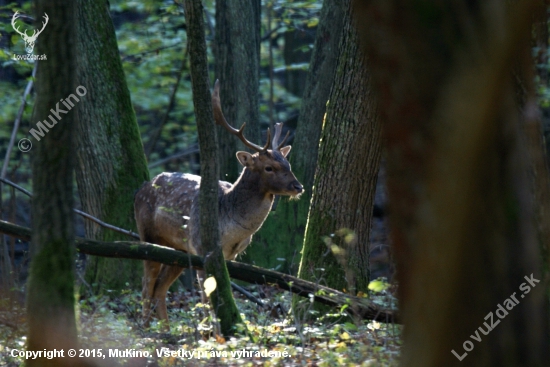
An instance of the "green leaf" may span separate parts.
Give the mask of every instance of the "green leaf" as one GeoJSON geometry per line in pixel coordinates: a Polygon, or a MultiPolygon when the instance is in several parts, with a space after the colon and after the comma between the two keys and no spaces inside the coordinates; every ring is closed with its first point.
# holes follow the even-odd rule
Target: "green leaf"
{"type": "Polygon", "coordinates": [[[381,280],[377,279],[370,282],[368,286],[368,289],[375,292],[380,292],[386,290],[390,285],[387,283],[381,280]]]}

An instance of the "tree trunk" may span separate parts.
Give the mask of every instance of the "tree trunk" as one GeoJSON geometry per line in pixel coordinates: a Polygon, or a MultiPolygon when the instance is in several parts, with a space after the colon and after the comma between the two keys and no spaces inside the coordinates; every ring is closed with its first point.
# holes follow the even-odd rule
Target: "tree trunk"
{"type": "MultiPolygon", "coordinates": [[[[222,108],[227,119],[232,126],[239,126],[243,123],[247,122],[246,137],[254,143],[261,143],[259,115],[259,66],[260,44],[260,0],[226,2],[228,1],[216,1],[215,64],[216,79],[221,81],[220,93],[222,108]]],[[[218,160],[220,168],[220,179],[233,182],[238,178],[240,167],[235,155],[237,150],[243,150],[244,146],[222,127],[218,125],[218,160]]]]}
{"type": "MultiPolygon", "coordinates": [[[[77,163],[76,176],[81,200],[84,211],[106,222],[122,228],[133,230],[136,228],[133,209],[134,194],[143,183],[149,179],[149,175],[137,124],[119,54],[114,27],[105,1],[100,0],[78,2],[77,28],[78,74],[79,81],[88,89],[88,100],[78,105],[79,122],[76,129],[77,151],[77,163]]],[[[86,279],[98,291],[107,289],[118,290],[130,287],[135,288],[141,285],[142,268],[139,263],[118,259],[109,259],[90,257],[86,269],[86,279]]],[[[85,221],[86,234],[90,238],[108,240],[128,239],[123,235],[104,230],[93,222],[85,221]]]]}
{"type": "Polygon", "coordinates": [[[336,74],[327,109],[319,150],[318,162],[303,249],[303,255],[298,276],[303,279],[314,281],[321,277],[329,287],[340,290],[346,289],[352,294],[361,291],[366,293],[369,280],[369,236],[374,196],[381,153],[380,138],[380,125],[376,116],[376,110],[370,86],[370,79],[361,53],[358,46],[357,33],[351,19],[350,9],[348,5],[336,74]],[[315,269],[325,269],[321,274],[315,269]]]}
{"type": "MultiPolygon", "coordinates": [[[[528,116],[526,128],[529,139],[528,144],[531,155],[533,167],[532,175],[535,197],[535,202],[540,203],[536,209],[537,226],[539,239],[542,248],[545,277],[550,275],[550,177],[549,173],[550,167],[550,122],[545,113],[531,114],[531,109],[538,104],[538,98],[541,89],[550,90],[550,74],[547,66],[549,62],[549,29],[550,13],[542,12],[536,16],[533,28],[533,33],[536,52],[535,59],[538,81],[531,74],[529,66],[523,67],[523,71],[528,71],[527,75],[521,75],[525,85],[523,91],[527,93],[523,107],[521,112],[528,116]]],[[[550,287],[547,287],[547,298],[550,303],[550,287]]],[[[524,61],[531,65],[532,59],[528,57],[524,61]]]]}
{"type": "Polygon", "coordinates": [[[545,309],[543,284],[536,284],[541,278],[540,254],[533,225],[533,212],[527,173],[527,157],[511,71],[517,57],[528,56],[530,27],[536,2],[517,2],[516,6],[496,1],[427,1],[411,4],[400,1],[375,0],[367,2],[357,1],[355,11],[367,49],[374,82],[380,97],[380,110],[387,147],[388,186],[390,221],[399,285],[399,303],[404,324],[402,366],[548,366],[548,327],[545,309]]]}
{"type": "Polygon", "coordinates": [[[187,27],[194,109],[197,123],[201,160],[201,180],[199,196],[200,214],[200,231],[201,247],[205,254],[205,270],[207,274],[215,277],[217,286],[211,297],[213,309],[220,320],[221,333],[225,335],[231,335],[235,333],[235,325],[242,322],[231,291],[231,287],[228,273],[220,244],[220,237],[218,223],[218,174],[216,133],[210,94],[208,84],[208,69],[202,4],[200,0],[185,0],[184,4],[187,27]]]}
{"type": "Polygon", "coordinates": [[[244,261],[268,268],[277,268],[284,272],[296,273],[303,241],[310,201],[314,175],[317,160],[319,141],[325,108],[333,82],[337,61],[340,42],[344,21],[344,9],[349,0],[342,1],[334,0],[324,0],[317,31],[304,94],[290,159],[295,175],[302,184],[305,190],[298,201],[281,200],[276,211],[271,214],[261,228],[255,235],[252,243],[243,257],[244,261]],[[286,259],[283,263],[278,259],[286,259]]]}
{"type": "MultiPolygon", "coordinates": [[[[53,125],[40,140],[31,140],[34,146],[31,152],[34,197],[32,201],[32,223],[33,231],[31,251],[32,257],[27,287],[28,351],[77,349],[77,336],[74,305],[74,242],[73,187],[72,180],[74,148],[72,140],[72,129],[75,124],[74,113],[66,109],[60,101],[74,95],[78,85],[75,76],[76,54],[74,50],[74,7],[72,2],[39,0],[35,2],[37,26],[45,14],[49,15],[48,33],[40,38],[36,46],[37,55],[47,55],[47,61],[39,61],[36,85],[37,96],[31,121],[41,121],[48,126],[53,125]],[[58,119],[49,110],[59,107],[58,119]]],[[[72,366],[81,364],[69,358],[39,358],[26,360],[25,364],[29,366],[72,366]]]]}
{"type": "MultiPolygon", "coordinates": [[[[332,306],[352,305],[346,310],[355,316],[368,320],[377,320],[383,322],[394,322],[399,323],[399,315],[391,310],[384,309],[368,299],[361,297],[355,297],[321,285],[278,272],[261,268],[251,265],[233,261],[226,261],[228,271],[232,278],[253,284],[264,285],[271,285],[309,299],[313,293],[315,302],[321,303],[332,306]]],[[[150,260],[168,265],[175,265],[185,268],[204,269],[204,262],[201,257],[170,248],[149,243],[128,241],[102,242],[76,237],[76,248],[80,253],[98,256],[126,258],[137,260],[150,260]]],[[[0,220],[0,233],[4,233],[10,236],[26,240],[30,239],[31,229],[16,225],[0,220]]]]}

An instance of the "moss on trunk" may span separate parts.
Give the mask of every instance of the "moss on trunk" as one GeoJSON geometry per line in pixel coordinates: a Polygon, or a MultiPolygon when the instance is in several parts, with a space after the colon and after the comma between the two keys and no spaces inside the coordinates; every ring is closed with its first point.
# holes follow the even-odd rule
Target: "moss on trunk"
{"type": "MultiPolygon", "coordinates": [[[[76,176],[83,209],[106,222],[122,228],[136,230],[133,208],[134,193],[149,176],[135,115],[119,55],[115,32],[105,1],[78,1],[78,33],[77,41],[79,82],[87,88],[87,100],[78,105],[79,122],[77,126],[77,155],[78,161],[76,176]]],[[[130,287],[137,288],[141,285],[142,268],[140,263],[126,260],[89,257],[86,272],[86,279],[98,292],[107,289],[119,290],[130,287]]],[[[107,241],[128,239],[126,236],[104,229],[91,222],[86,222],[85,226],[88,237],[107,241]]]]}
{"type": "Polygon", "coordinates": [[[549,359],[548,305],[541,276],[540,249],[533,226],[533,201],[523,129],[536,110],[535,104],[518,114],[518,94],[514,86],[523,74],[532,76],[532,63],[521,61],[523,72],[512,72],[519,60],[530,60],[533,15],[545,13],[543,4],[538,2],[428,1],[411,3],[387,0],[368,1],[356,1],[355,15],[360,19],[374,83],[378,88],[387,154],[387,174],[391,235],[399,285],[398,295],[404,323],[401,365],[409,367],[454,366],[547,366],[549,359]],[[479,334],[481,342],[473,343],[479,334]]]}
{"type": "MultiPolygon", "coordinates": [[[[223,111],[229,123],[239,127],[245,122],[247,123],[245,134],[246,138],[255,143],[260,143],[259,99],[260,41],[260,0],[255,0],[230,2],[216,0],[216,27],[214,48],[215,56],[215,69],[216,79],[220,79],[220,94],[223,111]]],[[[244,145],[219,125],[216,129],[218,133],[218,159],[220,170],[220,179],[225,181],[234,182],[239,176],[240,167],[235,155],[237,150],[244,150],[244,145]]]]}
{"type": "MultiPolygon", "coordinates": [[[[58,350],[78,347],[74,302],[74,238],[73,183],[72,179],[74,148],[72,139],[75,113],[69,109],[68,113],[62,115],[51,129],[38,141],[33,140],[33,148],[30,152],[32,164],[32,179],[34,195],[32,201],[32,234],[30,275],[27,285],[28,351],[58,350]]],[[[37,54],[46,54],[48,61],[39,61],[36,84],[37,97],[33,113],[32,121],[43,121],[47,119],[51,109],[60,104],[60,110],[65,110],[60,101],[74,93],[78,85],[75,79],[75,51],[72,46],[74,39],[74,3],[60,0],[52,1],[36,1],[36,19],[41,19],[46,14],[50,14],[48,37],[41,37],[36,46],[37,54]]],[[[26,366],[61,366],[80,365],[79,361],[61,358],[50,359],[38,358],[25,361],[26,366]]]]}
{"type": "Polygon", "coordinates": [[[280,201],[276,211],[270,215],[262,227],[255,235],[252,243],[242,257],[243,261],[267,268],[276,268],[280,271],[295,274],[299,263],[310,202],[324,113],[335,74],[338,50],[343,29],[345,2],[337,0],[324,0],[315,40],[314,47],[304,93],[292,151],[289,158],[294,174],[303,185],[305,192],[298,201],[284,199],[280,201]]]}
{"type": "Polygon", "coordinates": [[[380,135],[381,128],[376,115],[376,104],[370,93],[371,88],[363,57],[359,50],[356,30],[351,19],[349,2],[348,1],[343,35],[339,53],[338,65],[323,128],[315,177],[313,193],[305,236],[303,254],[298,276],[303,279],[314,281],[318,280],[332,288],[349,292],[353,294],[361,291],[366,293],[369,280],[369,235],[377,176],[381,154],[380,135]],[[321,274],[317,269],[325,269],[321,274]]]}
{"type": "Polygon", "coordinates": [[[236,324],[243,322],[232,295],[229,277],[220,243],[220,236],[218,222],[218,172],[216,132],[213,117],[213,113],[209,89],[206,45],[204,31],[203,9],[201,0],[185,0],[184,4],[187,26],[193,95],[193,101],[196,118],[201,158],[201,180],[199,196],[200,214],[200,247],[205,256],[205,264],[204,268],[207,274],[215,277],[217,286],[211,297],[213,308],[220,322],[221,333],[225,335],[233,335],[236,331],[236,324]]]}

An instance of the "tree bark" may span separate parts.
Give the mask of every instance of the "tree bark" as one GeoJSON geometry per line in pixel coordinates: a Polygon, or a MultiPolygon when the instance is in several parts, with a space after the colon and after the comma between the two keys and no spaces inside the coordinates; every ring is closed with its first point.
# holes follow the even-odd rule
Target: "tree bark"
{"type": "Polygon", "coordinates": [[[216,134],[210,93],[208,85],[208,70],[206,46],[204,31],[203,9],[201,0],[185,0],[184,4],[187,28],[194,107],[198,130],[201,161],[201,179],[199,196],[200,216],[200,232],[201,248],[204,252],[206,273],[215,277],[217,285],[215,290],[211,295],[212,306],[220,322],[221,333],[225,335],[231,335],[235,333],[235,325],[242,322],[231,291],[231,286],[220,243],[220,236],[218,224],[218,171],[216,134]]]}
{"type": "MultiPolygon", "coordinates": [[[[47,55],[47,61],[39,61],[36,84],[37,97],[31,121],[42,121],[54,126],[38,141],[32,140],[34,146],[31,152],[33,190],[35,194],[32,203],[33,231],[31,249],[32,256],[27,291],[28,342],[27,349],[31,351],[78,348],[74,303],[74,240],[73,189],[72,180],[74,148],[72,138],[73,127],[76,123],[73,111],[67,111],[60,101],[75,93],[78,84],[75,77],[76,55],[74,48],[74,6],[72,2],[37,0],[35,17],[38,26],[46,13],[49,17],[47,32],[40,39],[36,46],[37,55],[47,55]],[[63,112],[57,120],[50,111],[60,105],[63,112]]],[[[27,366],[72,366],[80,363],[69,358],[38,358],[25,361],[27,366]]]]}
{"type": "Polygon", "coordinates": [[[318,162],[303,249],[303,254],[298,275],[302,279],[314,281],[321,278],[329,287],[340,290],[347,289],[352,295],[360,291],[367,293],[369,281],[369,238],[373,204],[381,153],[380,133],[381,129],[372,92],[370,78],[363,55],[359,48],[356,30],[351,18],[351,8],[348,4],[335,79],[328,103],[320,144],[318,162]],[[324,269],[321,273],[315,269],[324,269]]]}
{"type": "MultiPolygon", "coordinates": [[[[254,284],[269,284],[309,299],[312,294],[315,301],[334,307],[341,307],[345,305],[352,305],[347,310],[353,315],[366,320],[375,320],[383,322],[400,322],[399,315],[395,311],[383,309],[367,299],[351,296],[342,292],[311,282],[300,279],[287,274],[261,268],[251,265],[233,261],[225,261],[228,271],[232,278],[254,284]]],[[[175,265],[186,268],[190,266],[195,269],[204,269],[204,260],[200,257],[166,247],[148,243],[127,241],[107,242],[96,241],[76,237],[76,247],[79,252],[90,255],[117,258],[124,258],[138,260],[150,260],[169,265],[175,265]]],[[[16,225],[0,220],[0,232],[8,235],[26,240],[30,239],[31,233],[30,229],[16,225]]]]}
{"type": "Polygon", "coordinates": [[[539,366],[548,365],[548,333],[543,283],[536,285],[541,278],[540,254],[533,226],[533,212],[527,173],[527,157],[512,76],[515,58],[528,51],[530,27],[537,2],[522,1],[514,5],[496,1],[428,1],[409,3],[399,1],[373,0],[368,2],[356,1],[356,13],[380,100],[380,110],[387,147],[388,186],[391,235],[399,284],[399,300],[404,324],[402,366],[539,366]]]}
{"type": "MultiPolygon", "coordinates": [[[[78,71],[79,82],[87,87],[89,99],[78,105],[79,122],[76,128],[77,156],[76,178],[84,211],[104,221],[119,227],[136,230],[133,207],[134,195],[138,188],[150,178],[137,123],[119,54],[114,27],[109,13],[108,4],[104,0],[78,1],[77,29],[78,71]]],[[[130,287],[139,288],[141,284],[142,268],[139,263],[118,259],[110,259],[89,257],[86,269],[86,280],[98,291],[109,290],[121,290],[130,287]]],[[[86,221],[85,226],[88,238],[108,240],[127,239],[124,235],[105,230],[96,224],[86,221]]]]}
{"type": "MultiPolygon", "coordinates": [[[[542,259],[542,277],[546,279],[550,276],[550,176],[549,171],[550,155],[546,148],[545,144],[550,144],[550,136],[548,136],[550,124],[540,107],[539,94],[541,89],[546,89],[550,87],[549,75],[547,67],[548,61],[548,22],[550,15],[546,12],[540,12],[534,17],[532,36],[537,53],[533,58],[531,52],[525,51],[520,53],[514,71],[516,82],[516,99],[519,99],[519,112],[523,117],[523,127],[526,137],[526,144],[529,152],[530,164],[529,178],[530,178],[535,206],[535,220],[537,235],[537,239],[541,249],[542,259]],[[535,70],[533,63],[537,66],[535,70]]],[[[549,328],[550,326],[550,287],[546,287],[546,294],[549,328]]],[[[531,45],[525,43],[525,47],[531,49],[531,45]]]]}
{"type": "MultiPolygon", "coordinates": [[[[227,119],[233,126],[239,126],[246,121],[247,125],[245,133],[247,138],[254,143],[261,144],[259,113],[259,85],[260,31],[260,0],[227,2],[229,1],[216,1],[216,29],[214,50],[215,54],[215,77],[221,81],[220,93],[222,108],[227,119]]],[[[244,150],[244,145],[239,142],[222,127],[217,125],[218,143],[218,159],[220,170],[220,179],[226,181],[233,182],[238,178],[240,167],[235,155],[237,150],[244,150]]]]}
{"type": "Polygon", "coordinates": [[[268,268],[280,268],[282,272],[296,273],[304,238],[304,234],[310,202],[314,176],[318,153],[319,140],[321,132],[325,108],[333,81],[337,64],[338,52],[344,21],[344,9],[349,0],[342,1],[334,0],[324,0],[317,31],[314,46],[294,140],[290,160],[296,177],[302,183],[305,190],[298,201],[281,200],[276,211],[271,214],[261,228],[255,235],[252,243],[243,257],[244,261],[268,268]],[[286,259],[283,263],[278,259],[286,259]]]}

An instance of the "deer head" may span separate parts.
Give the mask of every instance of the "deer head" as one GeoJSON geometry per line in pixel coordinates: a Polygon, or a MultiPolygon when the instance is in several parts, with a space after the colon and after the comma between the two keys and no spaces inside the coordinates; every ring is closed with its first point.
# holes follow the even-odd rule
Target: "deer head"
{"type": "Polygon", "coordinates": [[[275,126],[275,131],[272,141],[269,127],[267,131],[266,145],[262,147],[247,140],[244,136],[245,122],[238,130],[229,125],[222,112],[219,94],[219,82],[217,79],[212,96],[212,102],[214,117],[217,124],[222,126],[230,133],[236,136],[242,141],[244,145],[257,152],[253,154],[244,151],[240,151],[236,153],[237,158],[242,165],[250,171],[249,174],[255,178],[249,181],[256,183],[264,193],[268,193],[274,195],[288,195],[293,197],[297,197],[302,193],[303,188],[292,172],[290,165],[286,158],[291,149],[291,146],[284,146],[289,134],[288,130],[284,139],[279,142],[282,130],[283,124],[278,122],[275,126]]]}
{"type": "MultiPolygon", "coordinates": [[[[222,112],[219,93],[219,83],[217,80],[212,97],[213,112],[216,123],[222,126],[230,133],[237,136],[247,147],[256,152],[252,154],[244,151],[237,152],[237,159],[245,168],[234,184],[219,180],[218,193],[218,223],[220,231],[220,244],[225,258],[232,260],[250,244],[253,235],[262,225],[271,209],[275,195],[298,196],[303,192],[303,188],[292,172],[286,157],[290,151],[291,146],[284,146],[288,135],[281,141],[282,124],[276,124],[273,139],[268,129],[266,145],[262,147],[247,140],[243,135],[245,124],[238,130],[228,124],[222,112]]],[[[161,173],[143,186],[135,195],[135,217],[141,240],[204,256],[204,251],[200,238],[200,206],[197,199],[200,188],[201,178],[192,174],[170,173],[161,173]]],[[[182,268],[145,261],[143,284],[143,315],[146,326],[152,316],[152,307],[156,309],[157,316],[168,324],[166,303],[166,294],[170,286],[182,272],[182,268]]]]}
{"type": "Polygon", "coordinates": [[[48,22],[49,18],[47,14],[44,15],[45,22],[42,22],[42,27],[40,31],[34,30],[31,36],[27,35],[27,30],[24,32],[19,31],[19,27],[16,27],[15,20],[19,18],[19,13],[20,12],[16,11],[13,16],[11,22],[12,26],[17,33],[21,35],[25,43],[25,48],[27,53],[32,53],[34,48],[35,43],[38,36],[44,29],[48,22]]]}

